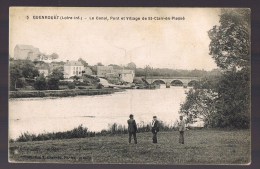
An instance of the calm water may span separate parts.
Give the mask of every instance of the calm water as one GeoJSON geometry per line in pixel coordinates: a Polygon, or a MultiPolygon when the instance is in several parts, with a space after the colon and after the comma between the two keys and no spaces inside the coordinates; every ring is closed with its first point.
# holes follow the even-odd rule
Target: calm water
{"type": "Polygon", "coordinates": [[[9,134],[10,138],[17,138],[21,133],[26,132],[38,134],[39,133],[58,131],[64,131],[73,129],[81,124],[85,127],[92,131],[98,131],[108,128],[110,124],[117,123],[124,125],[128,125],[126,122],[130,113],[134,114],[137,124],[146,124],[151,122],[152,116],[156,115],[158,119],[163,121],[168,124],[172,125],[178,117],[178,112],[180,107],[180,103],[183,103],[185,99],[185,91],[189,90],[182,87],[172,87],[167,89],[161,85],[161,89],[153,90],[128,90],[124,92],[116,93],[111,95],[91,96],[84,96],[60,98],[44,98],[22,99],[11,99],[9,102],[9,134]]]}

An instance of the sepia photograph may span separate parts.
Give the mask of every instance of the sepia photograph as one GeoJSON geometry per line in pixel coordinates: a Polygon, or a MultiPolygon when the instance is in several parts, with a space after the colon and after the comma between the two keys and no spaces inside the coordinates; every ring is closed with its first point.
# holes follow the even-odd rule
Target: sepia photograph
{"type": "Polygon", "coordinates": [[[8,158],[10,163],[47,163],[80,164],[146,164],[169,165],[251,165],[251,12],[250,8],[200,8],[126,7],[9,7],[9,87],[8,158]]]}

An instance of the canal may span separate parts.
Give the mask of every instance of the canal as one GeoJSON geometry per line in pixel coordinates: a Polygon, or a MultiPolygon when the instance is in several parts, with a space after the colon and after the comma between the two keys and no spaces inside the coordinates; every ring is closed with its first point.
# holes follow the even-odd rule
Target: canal
{"type": "Polygon", "coordinates": [[[189,90],[182,87],[176,87],[166,88],[163,84],[160,89],[152,90],[128,90],[108,95],[84,96],[57,98],[29,98],[9,99],[9,137],[15,139],[22,133],[27,132],[36,134],[48,132],[53,132],[70,130],[77,127],[81,124],[86,127],[91,131],[100,131],[103,129],[108,129],[109,125],[116,123],[127,126],[127,120],[130,114],[134,114],[137,124],[147,124],[151,122],[153,116],[156,115],[158,119],[169,125],[173,125],[179,116],[178,112],[180,108],[180,104],[184,102],[186,96],[185,91],[189,90]]]}

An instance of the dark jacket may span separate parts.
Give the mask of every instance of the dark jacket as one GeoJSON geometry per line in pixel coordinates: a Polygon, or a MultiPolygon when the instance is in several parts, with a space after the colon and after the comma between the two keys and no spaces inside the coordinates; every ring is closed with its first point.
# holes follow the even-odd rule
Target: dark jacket
{"type": "Polygon", "coordinates": [[[152,126],[152,132],[154,133],[155,132],[159,132],[159,121],[157,119],[152,126]]]}
{"type": "Polygon", "coordinates": [[[130,119],[127,121],[128,125],[128,131],[131,132],[137,132],[137,127],[136,123],[134,119],[130,119]]]}

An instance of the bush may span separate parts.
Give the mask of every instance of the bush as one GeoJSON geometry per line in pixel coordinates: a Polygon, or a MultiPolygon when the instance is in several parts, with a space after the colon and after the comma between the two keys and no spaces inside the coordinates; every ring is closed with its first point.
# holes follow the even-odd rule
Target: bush
{"type": "Polygon", "coordinates": [[[46,90],[47,88],[47,83],[45,77],[42,75],[40,75],[36,80],[34,84],[34,88],[37,90],[46,90]]]}
{"type": "Polygon", "coordinates": [[[24,133],[15,140],[18,142],[36,141],[52,140],[59,139],[65,139],[78,138],[93,137],[95,136],[95,132],[88,132],[88,128],[82,126],[82,124],[72,130],[63,132],[59,132],[53,133],[55,132],[50,133],[38,134],[39,135],[31,134],[27,133],[29,132],[24,133]]]}
{"type": "Polygon", "coordinates": [[[75,89],[75,83],[73,82],[69,82],[68,84],[68,88],[71,89],[75,89]]]}
{"type": "Polygon", "coordinates": [[[48,80],[48,89],[51,90],[58,90],[59,88],[59,79],[58,79],[54,77],[50,77],[48,80]]]}
{"type": "Polygon", "coordinates": [[[78,86],[78,89],[86,89],[86,87],[80,86],[78,86]]]}

